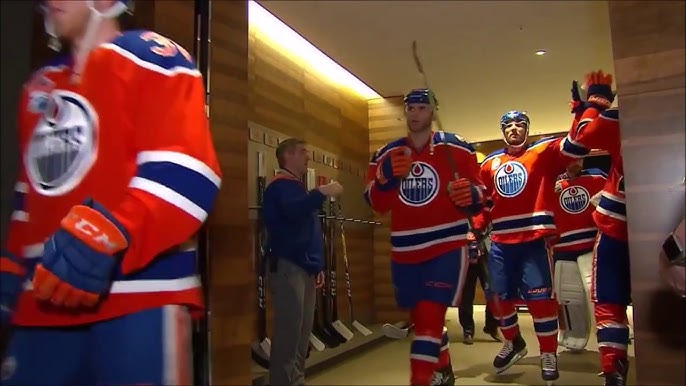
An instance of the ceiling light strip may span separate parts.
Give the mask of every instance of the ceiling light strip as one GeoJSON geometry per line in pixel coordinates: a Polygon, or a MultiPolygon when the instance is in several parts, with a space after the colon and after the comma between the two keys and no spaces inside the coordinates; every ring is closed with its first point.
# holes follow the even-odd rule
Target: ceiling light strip
{"type": "Polygon", "coordinates": [[[248,4],[249,23],[251,28],[255,28],[261,38],[267,39],[270,44],[292,56],[300,60],[304,66],[320,75],[339,87],[346,88],[366,100],[382,98],[380,95],[348,71],[326,55],[291,28],[254,1],[250,0],[248,4]]]}

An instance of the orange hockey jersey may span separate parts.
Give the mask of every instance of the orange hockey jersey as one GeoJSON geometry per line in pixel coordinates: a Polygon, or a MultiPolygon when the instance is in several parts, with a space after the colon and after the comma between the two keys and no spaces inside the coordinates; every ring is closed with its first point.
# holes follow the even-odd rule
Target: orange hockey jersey
{"type": "Polygon", "coordinates": [[[600,192],[605,184],[607,177],[605,173],[598,169],[587,169],[581,171],[580,175],[571,179],[562,174],[562,190],[556,193],[557,197],[555,215],[555,224],[559,233],[559,238],[554,246],[555,252],[592,251],[597,232],[597,228],[593,218],[594,207],[591,203],[592,197],[600,192]]]}
{"type": "Polygon", "coordinates": [[[570,145],[566,139],[549,137],[532,143],[515,155],[509,154],[506,148],[493,152],[484,159],[481,166],[481,176],[486,186],[486,193],[494,204],[485,210],[485,221],[491,221],[492,227],[490,235],[492,241],[505,244],[515,244],[554,235],[556,231],[554,220],[555,203],[554,184],[556,177],[569,163],[583,155],[578,147],[570,145]]]}
{"type": "Polygon", "coordinates": [[[619,113],[617,109],[609,109],[601,113],[594,108],[588,108],[578,120],[576,127],[572,128],[567,138],[569,142],[588,153],[593,149],[599,149],[606,150],[611,156],[611,166],[608,179],[602,191],[599,203],[593,215],[596,223],[601,232],[616,239],[624,241],[628,240],[626,217],[626,204],[624,184],[623,166],[621,152],[621,140],[619,122],[619,113]]]}
{"type": "Polygon", "coordinates": [[[21,167],[15,189],[15,199],[6,248],[13,254],[22,258],[28,268],[29,276],[14,315],[14,324],[28,326],[71,325],[93,322],[168,304],[183,304],[197,310],[202,307],[201,285],[196,270],[196,255],[192,239],[208,215],[221,183],[221,179],[205,111],[205,92],[201,75],[184,49],[168,39],[150,31],[131,31],[93,49],[87,59],[79,83],[71,83],[70,59],[59,59],[38,70],[24,88],[18,117],[21,167]],[[53,307],[34,298],[30,281],[35,264],[40,261],[44,242],[53,233],[72,206],[82,203],[88,197],[105,206],[126,229],[130,237],[129,246],[119,263],[108,295],[103,298],[96,309],[86,309],[75,312],[53,307]]]}
{"type": "Polygon", "coordinates": [[[415,263],[422,262],[466,245],[466,235],[469,229],[467,220],[463,213],[458,211],[450,199],[447,190],[448,183],[455,179],[448,156],[452,158],[460,177],[466,178],[483,189],[475,152],[471,145],[450,133],[437,132],[433,134],[431,141],[420,152],[414,149],[406,137],[389,143],[381,148],[373,155],[369,164],[367,177],[368,185],[364,194],[367,202],[375,212],[384,213],[391,212],[391,259],[401,263],[415,263]],[[391,150],[403,146],[412,148],[413,162],[409,176],[404,179],[398,189],[383,191],[379,189],[375,181],[375,177],[382,160],[391,150]]]}

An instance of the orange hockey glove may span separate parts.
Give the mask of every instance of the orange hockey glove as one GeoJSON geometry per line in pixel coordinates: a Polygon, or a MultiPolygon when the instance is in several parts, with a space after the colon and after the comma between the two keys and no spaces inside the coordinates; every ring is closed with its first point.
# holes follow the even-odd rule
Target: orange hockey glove
{"type": "Polygon", "coordinates": [[[456,207],[458,207],[468,215],[474,215],[478,213],[483,209],[484,201],[484,197],[481,189],[474,185],[467,178],[462,178],[452,181],[448,185],[448,191],[450,198],[456,207]]]}
{"type": "Polygon", "coordinates": [[[380,190],[389,190],[395,188],[399,185],[399,181],[407,176],[410,172],[411,166],[413,161],[411,155],[411,150],[407,147],[401,147],[390,150],[388,154],[384,156],[377,168],[376,181],[379,185],[380,190]]]}
{"type": "Polygon", "coordinates": [[[85,204],[74,206],[62,221],[60,229],[50,237],[45,244],[43,258],[36,268],[33,280],[34,295],[40,300],[48,300],[55,305],[73,308],[84,306],[90,307],[96,305],[100,296],[109,290],[113,272],[116,266],[115,255],[128,247],[128,237],[126,231],[103,206],[88,200],[85,204]]]}

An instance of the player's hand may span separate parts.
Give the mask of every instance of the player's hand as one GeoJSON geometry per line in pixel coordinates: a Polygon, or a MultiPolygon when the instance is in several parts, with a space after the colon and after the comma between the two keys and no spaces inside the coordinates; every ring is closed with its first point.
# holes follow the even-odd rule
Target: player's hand
{"type": "Polygon", "coordinates": [[[111,284],[111,278],[116,265],[115,255],[128,248],[128,237],[126,231],[103,206],[88,200],[84,205],[74,206],[61,222],[61,228],[49,238],[45,245],[42,261],[36,267],[33,282],[34,295],[40,300],[48,300],[55,305],[72,308],[85,306],[91,307],[97,304],[100,296],[108,291],[111,284]]]}
{"type": "Polygon", "coordinates": [[[567,177],[566,173],[561,175],[560,175],[556,181],[554,187],[554,191],[559,194],[562,190],[566,189],[569,185],[568,177],[567,177]]]}
{"type": "Polygon", "coordinates": [[[467,178],[462,178],[452,181],[448,185],[448,191],[450,198],[454,205],[462,210],[469,215],[474,215],[481,211],[485,201],[482,190],[473,184],[467,178]]]}
{"type": "Polygon", "coordinates": [[[4,251],[0,257],[0,327],[4,328],[10,323],[17,300],[22,290],[23,281],[26,276],[26,271],[21,261],[10,253],[4,251]]]}
{"type": "Polygon", "coordinates": [[[573,82],[572,80],[571,95],[572,98],[570,104],[571,113],[573,114],[582,113],[585,108],[585,103],[581,98],[578,81],[574,80],[573,82]]]}
{"type": "Polygon", "coordinates": [[[400,147],[390,150],[388,154],[383,157],[377,170],[376,180],[383,189],[389,189],[398,186],[400,180],[406,177],[409,175],[412,164],[411,150],[407,147],[400,147]]]}
{"type": "Polygon", "coordinates": [[[332,197],[339,196],[343,193],[343,188],[341,184],[335,181],[333,181],[329,183],[318,187],[318,190],[324,195],[328,197],[332,197]]]}
{"type": "Polygon", "coordinates": [[[586,104],[602,110],[608,109],[614,100],[615,95],[611,88],[612,86],[613,76],[610,74],[606,74],[601,70],[588,72],[585,76],[584,88],[587,90],[587,99],[586,104]]]}
{"type": "Polygon", "coordinates": [[[325,278],[324,272],[322,271],[320,271],[316,277],[315,282],[315,288],[319,289],[320,288],[323,286],[325,278]]]}

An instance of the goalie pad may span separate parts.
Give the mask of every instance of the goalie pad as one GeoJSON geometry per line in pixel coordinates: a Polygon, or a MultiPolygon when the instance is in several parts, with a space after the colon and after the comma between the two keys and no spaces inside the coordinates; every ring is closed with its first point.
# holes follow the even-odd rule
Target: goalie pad
{"type": "Polygon", "coordinates": [[[557,261],[555,265],[554,279],[556,295],[561,306],[560,324],[567,328],[561,330],[558,338],[559,344],[571,350],[583,350],[586,346],[592,330],[592,307],[590,303],[590,277],[592,265],[592,254],[587,254],[579,257],[577,262],[569,261],[557,261]]]}

